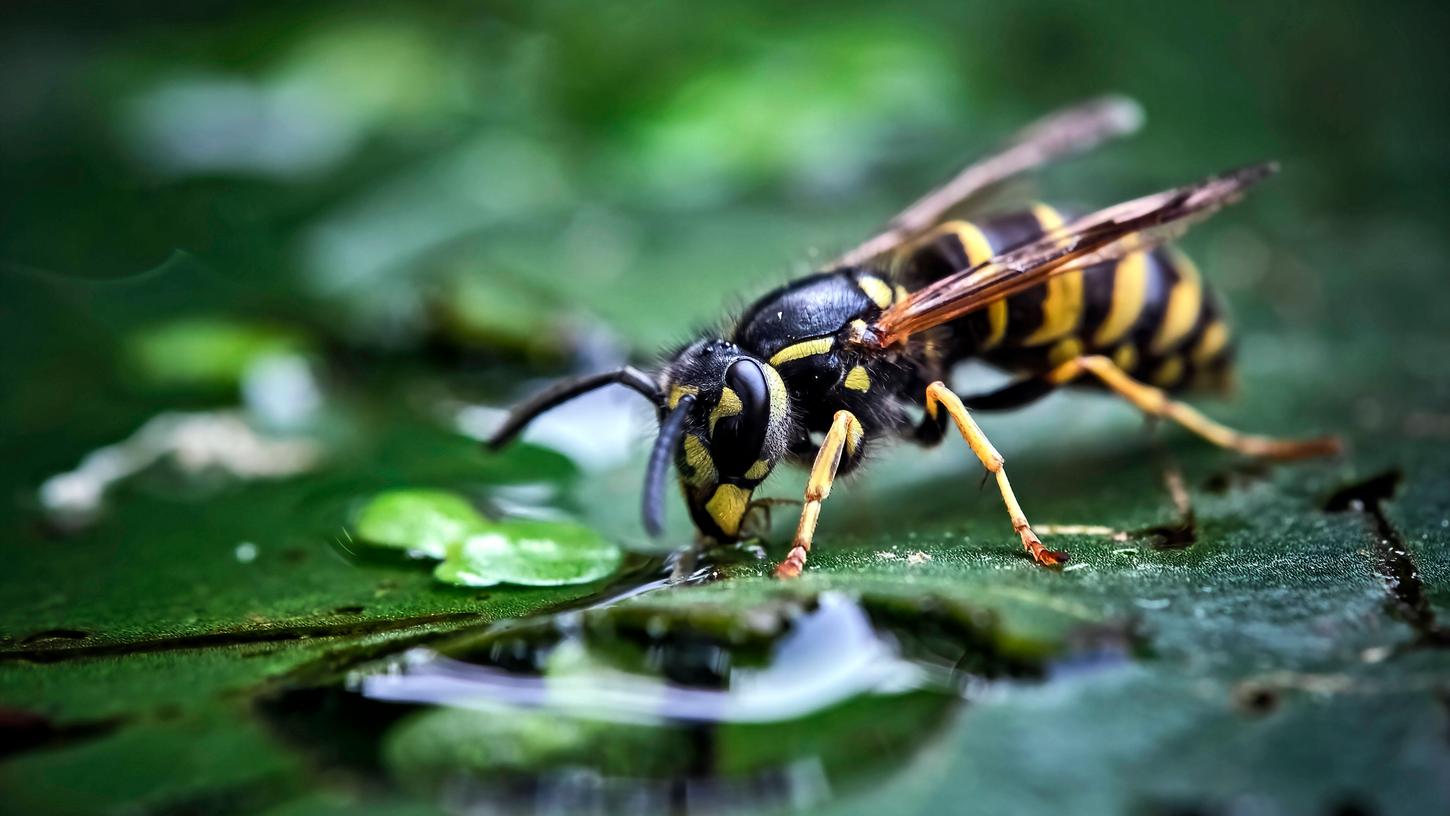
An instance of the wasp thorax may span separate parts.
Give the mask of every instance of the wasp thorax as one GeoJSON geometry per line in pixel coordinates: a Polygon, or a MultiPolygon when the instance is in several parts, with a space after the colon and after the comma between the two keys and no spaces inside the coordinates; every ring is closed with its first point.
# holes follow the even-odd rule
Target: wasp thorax
{"type": "Polygon", "coordinates": [[[697,525],[710,536],[725,540],[737,539],[753,491],[785,453],[789,438],[789,401],[783,380],[770,365],[726,340],[701,340],[684,349],[667,365],[663,377],[668,412],[687,402],[675,459],[681,475],[681,484],[697,525]]]}

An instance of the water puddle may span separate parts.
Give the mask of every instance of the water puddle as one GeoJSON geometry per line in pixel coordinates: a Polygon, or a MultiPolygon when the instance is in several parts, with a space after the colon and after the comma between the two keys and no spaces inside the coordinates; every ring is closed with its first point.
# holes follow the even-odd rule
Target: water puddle
{"type": "Polygon", "coordinates": [[[506,622],[346,669],[303,678],[262,700],[259,708],[278,731],[331,768],[429,797],[455,812],[547,812],[707,813],[772,808],[806,809],[901,769],[951,723],[957,711],[996,682],[1044,677],[1047,649],[1001,636],[992,617],[960,606],[926,599],[867,599],[828,593],[771,595],[745,609],[668,597],[580,609],[535,619],[506,622]]]}

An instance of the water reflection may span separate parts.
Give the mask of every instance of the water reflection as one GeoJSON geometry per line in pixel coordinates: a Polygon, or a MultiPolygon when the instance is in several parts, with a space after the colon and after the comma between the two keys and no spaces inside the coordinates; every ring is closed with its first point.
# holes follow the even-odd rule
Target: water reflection
{"type": "MultiPolygon", "coordinates": [[[[901,657],[896,646],[875,630],[861,606],[838,594],[823,594],[816,609],[801,615],[773,647],[769,661],[761,667],[733,666],[728,648],[710,644],[688,658],[724,680],[725,688],[696,688],[626,671],[592,666],[582,637],[574,636],[554,647],[545,676],[528,676],[420,649],[408,654],[396,671],[360,676],[356,689],[369,699],[490,710],[505,706],[546,707],[556,713],[610,722],[655,723],[671,720],[686,722],[774,722],[805,716],[860,695],[945,687],[948,677],[901,657]],[[585,671],[569,670],[567,666],[586,667],[585,671]]],[[[658,647],[650,660],[667,660],[658,647]]]]}
{"type": "Polygon", "coordinates": [[[262,707],[281,731],[338,765],[431,797],[455,812],[552,812],[711,813],[782,807],[806,809],[893,772],[906,764],[953,720],[953,713],[993,681],[1041,676],[1040,654],[998,635],[994,618],[969,609],[922,599],[858,599],[839,593],[803,594],[772,594],[745,609],[680,601],[674,593],[491,627],[353,669],[337,678],[270,698],[262,707]]]}

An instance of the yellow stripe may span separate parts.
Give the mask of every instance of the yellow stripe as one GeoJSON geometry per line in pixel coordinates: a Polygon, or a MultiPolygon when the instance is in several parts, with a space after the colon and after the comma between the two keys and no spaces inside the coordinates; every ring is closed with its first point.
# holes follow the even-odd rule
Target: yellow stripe
{"type": "Polygon", "coordinates": [[[884,309],[891,305],[893,298],[892,288],[884,281],[879,278],[868,275],[863,275],[857,278],[857,284],[878,308],[884,309]]]}
{"type": "MultiPolygon", "coordinates": [[[[982,263],[993,257],[994,253],[992,246],[980,228],[968,221],[959,220],[946,223],[940,229],[957,237],[967,257],[968,267],[982,263]]],[[[983,350],[992,348],[999,344],[1006,335],[1008,314],[1006,300],[1000,300],[990,304],[986,311],[989,329],[987,337],[983,339],[981,346],[983,350]]],[[[993,270],[982,270],[989,273],[993,270]]]]}
{"type": "MultiPolygon", "coordinates": [[[[1045,293],[1042,303],[1042,323],[1022,341],[1023,345],[1030,346],[1040,345],[1060,338],[1074,331],[1081,317],[1084,301],[1084,285],[1081,271],[1071,271],[1054,276],[1045,283],[1045,293]]],[[[1037,204],[1030,209],[1044,233],[1051,233],[1062,227],[1063,219],[1055,210],[1045,205],[1037,204]]]]}
{"type": "Polygon", "coordinates": [[[1175,347],[1190,333],[1197,322],[1201,306],[1202,290],[1198,268],[1185,255],[1175,252],[1173,256],[1173,264],[1179,275],[1179,279],[1170,292],[1165,313],[1150,347],[1153,352],[1161,354],[1175,347]]]}
{"type": "Polygon", "coordinates": [[[1114,343],[1131,328],[1140,315],[1146,298],[1148,266],[1146,253],[1134,253],[1124,256],[1117,264],[1114,271],[1112,300],[1108,314],[1093,336],[1093,344],[1098,347],[1105,347],[1114,343]]]}
{"type": "Polygon", "coordinates": [[[1227,325],[1219,320],[1215,320],[1205,328],[1190,355],[1192,361],[1199,366],[1212,361],[1225,346],[1229,337],[1229,331],[1227,325]]]}
{"type": "Polygon", "coordinates": [[[834,342],[833,337],[824,337],[804,341],[785,347],[772,356],[769,362],[772,367],[779,366],[785,363],[811,356],[827,353],[832,350],[834,342]]]}
{"type": "Polygon", "coordinates": [[[1083,352],[1083,344],[1076,338],[1066,338],[1053,346],[1048,355],[1048,365],[1053,368],[1080,357],[1083,352]]]}
{"type": "Polygon", "coordinates": [[[769,418],[772,425],[782,420],[789,411],[789,396],[788,391],[782,379],[773,366],[767,366],[765,370],[767,378],[771,402],[769,418]]]}
{"type": "Polygon", "coordinates": [[[687,394],[692,395],[698,395],[699,387],[684,385],[675,385],[671,390],[668,401],[668,407],[673,410],[678,404],[682,397],[687,394]]]}
{"type": "Polygon", "coordinates": [[[861,392],[867,392],[871,384],[869,374],[865,368],[859,365],[854,367],[849,371],[844,380],[844,386],[849,389],[861,392]]]}
{"type": "Polygon", "coordinates": [[[1032,205],[1030,210],[1045,235],[1052,233],[1061,228],[1064,222],[1062,216],[1053,207],[1039,202],[1032,205]]]}
{"type": "Polygon", "coordinates": [[[716,490],[713,496],[705,505],[705,510],[725,534],[733,536],[737,533],[748,504],[751,492],[732,484],[722,484],[716,490]]]}
{"type": "Polygon", "coordinates": [[[853,422],[850,427],[850,430],[845,441],[845,445],[848,455],[854,455],[864,435],[864,430],[859,422],[853,422]]]}
{"type": "Polygon", "coordinates": [[[1155,384],[1165,387],[1171,386],[1177,383],[1183,374],[1184,366],[1181,358],[1177,356],[1166,358],[1153,375],[1152,379],[1155,384]]]}
{"type": "Polygon", "coordinates": [[[770,472],[771,468],[769,463],[765,460],[757,460],[752,466],[744,475],[745,479],[758,480],[763,480],[770,472]]]}
{"type": "Polygon", "coordinates": [[[1137,365],[1138,359],[1136,348],[1130,344],[1125,344],[1116,349],[1113,355],[1113,360],[1116,366],[1125,372],[1132,372],[1137,365]]]}
{"type": "Polygon", "coordinates": [[[992,348],[999,344],[1006,335],[1008,314],[1006,299],[991,302],[987,308],[987,316],[989,328],[988,336],[981,343],[980,348],[984,350],[992,348]]]}
{"type": "Polygon", "coordinates": [[[974,266],[987,260],[993,256],[994,252],[984,233],[973,223],[963,220],[955,220],[943,224],[937,231],[941,233],[948,233],[957,237],[967,257],[968,266],[974,266]]]}
{"type": "Polygon", "coordinates": [[[708,449],[700,439],[693,434],[684,436],[684,448],[686,463],[691,471],[691,483],[697,485],[703,485],[715,482],[717,478],[716,469],[708,449]]]}

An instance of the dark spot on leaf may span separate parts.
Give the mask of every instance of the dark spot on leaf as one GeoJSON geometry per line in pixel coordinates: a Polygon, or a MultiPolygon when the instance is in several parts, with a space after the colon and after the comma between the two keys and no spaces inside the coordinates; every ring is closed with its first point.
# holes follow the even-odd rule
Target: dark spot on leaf
{"type": "Polygon", "coordinates": [[[342,615],[355,615],[363,613],[366,608],[362,605],[347,605],[335,608],[334,613],[342,615]]]}
{"type": "Polygon", "coordinates": [[[1272,471],[1268,464],[1258,461],[1249,461],[1236,464],[1209,476],[1203,483],[1202,488],[1208,493],[1223,494],[1235,490],[1244,489],[1268,479],[1272,471]]]}
{"type": "Polygon", "coordinates": [[[1217,816],[1224,812],[1222,808],[1205,804],[1201,804],[1182,802],[1152,802],[1134,811],[1145,816],[1217,816]]]}
{"type": "Polygon", "coordinates": [[[1278,690],[1271,687],[1254,683],[1246,683],[1236,689],[1234,695],[1236,707],[1244,713],[1253,716],[1265,716],[1273,712],[1278,706],[1281,700],[1281,696],[1278,690]]]}
{"type": "Polygon", "coordinates": [[[1332,816],[1371,816],[1375,815],[1375,810],[1366,803],[1352,797],[1348,797],[1332,805],[1327,812],[1332,816]]]}
{"type": "Polygon", "coordinates": [[[120,718],[99,719],[66,724],[57,724],[44,715],[21,709],[0,707],[0,757],[7,756],[41,748],[56,748],[108,734],[121,724],[120,718]]]}
{"type": "Polygon", "coordinates": [[[1148,545],[1155,550],[1185,550],[1197,543],[1197,526],[1195,518],[1191,512],[1187,517],[1179,522],[1147,528],[1134,535],[1148,539],[1148,545]]]}
{"type": "Polygon", "coordinates": [[[1330,495],[1324,502],[1324,509],[1329,512],[1343,512],[1347,511],[1362,512],[1377,512],[1382,501],[1392,500],[1403,478],[1399,470],[1389,470],[1362,481],[1343,486],[1330,495]]]}

